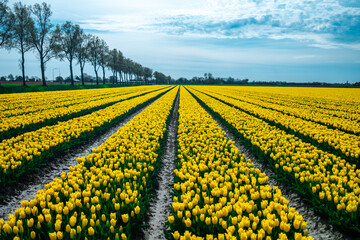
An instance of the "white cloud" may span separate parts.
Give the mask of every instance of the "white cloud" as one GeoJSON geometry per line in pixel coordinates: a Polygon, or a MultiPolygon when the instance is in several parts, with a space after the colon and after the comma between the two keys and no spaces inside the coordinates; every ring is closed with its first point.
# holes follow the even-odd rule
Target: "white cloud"
{"type": "Polygon", "coordinates": [[[348,48],[359,49],[351,44],[341,44],[341,39],[333,40],[337,37],[346,38],[347,34],[354,35],[359,33],[346,32],[352,26],[360,26],[360,8],[343,7],[338,0],[311,0],[307,1],[299,0],[265,0],[261,1],[249,0],[199,0],[195,4],[188,1],[177,1],[166,4],[160,0],[152,2],[150,6],[144,2],[124,5],[122,9],[127,7],[134,11],[124,11],[120,14],[99,14],[94,20],[88,19],[80,22],[83,28],[116,32],[150,32],[162,34],[179,35],[203,38],[240,38],[247,39],[251,38],[288,39],[305,42],[310,46],[329,49],[340,48],[348,48]]]}
{"type": "Polygon", "coordinates": [[[293,59],[309,59],[317,57],[314,55],[299,55],[297,56],[293,56],[293,59]]]}
{"type": "Polygon", "coordinates": [[[338,47],[337,45],[333,44],[329,43],[331,44],[322,44],[312,43],[314,44],[310,44],[309,46],[323,49],[337,49],[338,47]]]}
{"type": "MultiPolygon", "coordinates": [[[[305,41],[310,46],[330,49],[337,48],[349,48],[358,50],[355,41],[360,41],[360,13],[360,8],[353,6],[359,6],[356,0],[230,0],[171,0],[156,0],[152,1],[142,0],[129,1],[125,0],[104,0],[100,1],[92,0],[46,0],[53,7],[55,20],[67,18],[81,24],[82,27],[91,30],[118,32],[149,32],[153,33],[179,35],[202,38],[237,38],[248,39],[253,38],[292,39],[298,41],[305,41]],[[348,35],[352,35],[351,44],[347,41],[343,41],[348,35]],[[351,26],[358,26],[351,33],[351,26]]],[[[27,0],[26,4],[34,4],[39,0],[27,0]]],[[[11,5],[17,0],[8,0],[11,5]]]]}
{"type": "MultiPolygon", "coordinates": [[[[294,66],[313,66],[330,63],[342,64],[348,66],[359,61],[358,52],[352,50],[360,50],[360,44],[353,41],[335,41],[336,34],[343,36],[341,30],[345,31],[347,27],[357,24],[356,16],[360,15],[359,8],[345,7],[336,0],[216,0],[152,0],[104,0],[100,1],[92,0],[44,0],[52,5],[54,23],[60,23],[68,19],[79,24],[86,30],[97,30],[96,34],[106,41],[110,47],[120,49],[126,56],[146,66],[171,75],[176,78],[182,76],[191,77],[195,75],[200,76],[205,72],[211,71],[215,76],[247,77],[253,80],[277,80],[304,79],[304,72],[309,72],[312,76],[313,71],[300,71],[294,74],[294,66]],[[338,21],[339,26],[334,29],[334,21],[338,21]],[[351,17],[347,23],[345,17],[351,17]]],[[[19,73],[18,62],[19,57],[18,53],[13,53],[11,60],[4,50],[0,50],[1,74],[19,73]]],[[[68,76],[68,64],[54,59],[47,64],[47,76],[51,78],[53,69],[61,69],[62,76],[68,76]]],[[[39,61],[30,52],[27,56],[26,70],[29,75],[39,75],[39,61]]],[[[311,78],[318,81],[326,76],[334,77],[352,73],[348,70],[334,74],[328,74],[328,68],[323,72],[319,70],[319,75],[311,78]]],[[[91,65],[86,64],[87,73],[94,74],[91,65]]],[[[26,0],[27,5],[39,2],[39,0],[26,0]]],[[[79,66],[74,66],[75,73],[79,75],[79,66]]],[[[9,0],[11,5],[18,0],[9,0]]],[[[359,33],[353,32],[354,37],[359,36],[359,33]]]]}

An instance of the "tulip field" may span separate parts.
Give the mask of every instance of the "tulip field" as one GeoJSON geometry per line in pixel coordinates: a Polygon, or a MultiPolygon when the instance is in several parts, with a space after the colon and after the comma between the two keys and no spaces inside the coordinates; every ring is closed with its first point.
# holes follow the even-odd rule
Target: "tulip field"
{"type": "MultiPolygon", "coordinates": [[[[67,121],[58,122],[57,124],[41,128],[35,131],[24,133],[12,138],[3,140],[0,144],[0,149],[2,149],[0,153],[1,158],[0,161],[0,185],[6,184],[19,177],[24,173],[36,165],[54,156],[56,152],[64,150],[80,142],[99,131],[107,125],[125,115],[130,110],[140,106],[160,93],[156,91],[140,96],[143,91],[138,91],[135,93],[125,94],[116,97],[117,101],[124,99],[132,98],[127,101],[121,101],[108,107],[77,118],[73,118],[67,121]],[[139,97],[133,98],[135,96],[139,97]]],[[[60,116],[63,112],[60,107],[50,111],[59,113],[60,116]]],[[[7,124],[10,126],[16,125],[17,121],[7,124]]],[[[26,114],[19,116],[26,119],[26,114]]],[[[78,105],[69,107],[77,109],[78,105]]],[[[50,114],[49,117],[56,117],[56,115],[50,114]]],[[[107,103],[109,99],[105,99],[104,102],[107,103]]],[[[45,111],[39,111],[39,115],[45,111]]]]}
{"type": "Polygon", "coordinates": [[[283,194],[279,187],[269,183],[269,176],[253,164],[256,160],[274,173],[271,177],[282,183],[292,192],[299,195],[318,216],[338,231],[352,237],[360,237],[360,89],[255,87],[225,86],[163,86],[159,85],[87,90],[10,94],[0,94],[0,187],[4,189],[10,188],[21,179],[32,174],[41,174],[41,169],[56,157],[60,157],[71,149],[76,149],[138,111],[131,119],[89,154],[76,159],[78,163],[47,183],[33,196],[20,202],[6,218],[0,220],[0,239],[146,239],[140,230],[146,227],[149,205],[156,201],[157,181],[168,137],[170,120],[176,120],[176,156],[169,160],[174,162],[175,169],[171,172],[173,181],[169,182],[171,201],[167,206],[162,224],[163,239],[232,239],[314,239],[307,219],[283,194]],[[236,137],[236,142],[251,152],[254,159],[248,158],[225,133],[225,129],[236,137]]]}

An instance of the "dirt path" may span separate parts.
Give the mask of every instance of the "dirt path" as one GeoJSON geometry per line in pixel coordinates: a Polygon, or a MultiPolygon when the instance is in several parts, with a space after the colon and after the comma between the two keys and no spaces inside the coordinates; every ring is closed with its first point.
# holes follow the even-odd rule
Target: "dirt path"
{"type": "Polygon", "coordinates": [[[157,184],[155,191],[155,195],[152,199],[149,205],[147,212],[146,222],[146,226],[143,230],[143,238],[147,240],[155,240],[164,239],[165,222],[170,214],[170,210],[172,199],[170,192],[174,178],[174,174],[176,154],[177,128],[179,98],[179,94],[178,94],[172,114],[170,122],[167,128],[167,137],[166,141],[164,148],[164,153],[161,159],[161,167],[158,173],[157,184]]]}
{"type": "Polygon", "coordinates": [[[66,154],[54,159],[49,162],[39,170],[31,173],[25,174],[19,181],[4,189],[0,189],[0,219],[4,218],[6,221],[9,214],[13,214],[16,209],[21,206],[20,203],[23,200],[30,200],[34,198],[37,191],[43,189],[44,189],[44,184],[51,182],[55,178],[60,178],[62,172],[69,172],[69,167],[77,164],[76,159],[90,154],[92,149],[99,146],[129,121],[157,99],[158,97],[146,105],[124,118],[124,119],[107,130],[102,134],[92,139],[83,145],[70,149],[69,153],[66,154]]]}
{"type": "Polygon", "coordinates": [[[246,159],[250,159],[254,163],[254,167],[259,169],[269,177],[268,183],[272,186],[278,186],[281,191],[283,196],[289,201],[289,207],[295,207],[299,214],[303,216],[304,220],[307,221],[309,233],[314,239],[321,240],[327,240],[356,239],[341,232],[328,222],[327,220],[315,213],[311,207],[311,205],[302,200],[299,195],[295,192],[287,188],[285,184],[274,179],[275,173],[271,169],[261,162],[252,154],[250,150],[245,147],[236,137],[219,119],[214,116],[206,109],[206,110],[213,118],[218,124],[226,134],[229,139],[235,142],[236,147],[246,156],[246,159]]]}

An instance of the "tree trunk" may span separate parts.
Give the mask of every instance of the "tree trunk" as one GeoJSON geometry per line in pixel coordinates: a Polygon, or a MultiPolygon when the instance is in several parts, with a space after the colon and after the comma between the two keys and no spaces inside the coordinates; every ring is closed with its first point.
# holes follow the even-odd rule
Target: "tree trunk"
{"type": "Polygon", "coordinates": [[[102,66],[103,76],[103,85],[105,85],[105,68],[106,67],[102,66]]]}
{"type": "Polygon", "coordinates": [[[123,82],[123,78],[121,70],[119,73],[120,81],[121,85],[123,82]]]}
{"type": "Polygon", "coordinates": [[[94,67],[94,69],[96,77],[96,84],[99,85],[98,70],[97,72],[96,67],[94,67]]]}
{"type": "Polygon", "coordinates": [[[22,52],[21,50],[22,57],[21,64],[22,70],[22,74],[23,86],[26,86],[25,75],[25,68],[24,70],[25,66],[24,65],[25,61],[23,47],[22,48],[22,52]]]}
{"type": "Polygon", "coordinates": [[[42,55],[40,55],[41,66],[41,70],[42,78],[43,86],[47,86],[45,78],[45,65],[44,60],[42,55]]]}
{"type": "Polygon", "coordinates": [[[83,71],[84,69],[84,65],[83,67],[81,62],[80,64],[81,76],[82,85],[84,86],[85,85],[84,82],[84,75],[83,71]]]}
{"type": "Polygon", "coordinates": [[[70,75],[71,79],[71,85],[74,86],[73,70],[72,65],[72,59],[70,59],[69,63],[70,61],[70,74],[71,76],[70,75]]]}

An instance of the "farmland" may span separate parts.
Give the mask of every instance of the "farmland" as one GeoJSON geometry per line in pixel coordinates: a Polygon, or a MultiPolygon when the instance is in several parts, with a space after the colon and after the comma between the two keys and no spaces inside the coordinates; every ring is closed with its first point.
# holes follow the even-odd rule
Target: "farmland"
{"type": "Polygon", "coordinates": [[[360,236],[360,93],[359,89],[319,88],[205,86],[156,86],[147,86],[34,93],[0,94],[0,239],[220,239],[351,239],[360,236]],[[60,168],[52,168],[53,164],[64,165],[60,168]]]}

